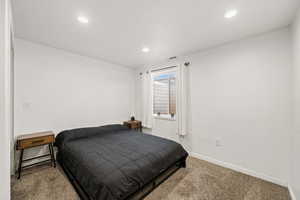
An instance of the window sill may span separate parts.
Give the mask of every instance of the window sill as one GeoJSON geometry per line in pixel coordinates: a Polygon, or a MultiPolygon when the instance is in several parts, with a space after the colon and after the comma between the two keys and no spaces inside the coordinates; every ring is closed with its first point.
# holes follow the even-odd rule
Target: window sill
{"type": "Polygon", "coordinates": [[[155,119],[164,120],[172,121],[176,121],[176,119],[174,116],[173,118],[169,116],[163,116],[153,115],[154,120],[155,119]]]}

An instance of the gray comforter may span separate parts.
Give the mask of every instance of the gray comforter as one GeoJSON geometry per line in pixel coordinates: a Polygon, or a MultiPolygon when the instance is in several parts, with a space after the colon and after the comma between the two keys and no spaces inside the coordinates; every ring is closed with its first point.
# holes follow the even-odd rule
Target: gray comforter
{"type": "Polygon", "coordinates": [[[91,200],[121,200],[126,199],[129,195],[133,194],[158,175],[178,161],[186,158],[188,154],[180,144],[169,140],[131,130],[124,126],[120,125],[109,125],[107,126],[86,128],[63,131],[56,138],[56,145],[58,148],[58,156],[60,160],[88,195],[91,200]]]}

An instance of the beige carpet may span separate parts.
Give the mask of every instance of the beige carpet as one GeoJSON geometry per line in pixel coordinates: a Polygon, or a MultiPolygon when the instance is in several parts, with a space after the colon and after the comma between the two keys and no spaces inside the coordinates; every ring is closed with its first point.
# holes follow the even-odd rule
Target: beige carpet
{"type": "MultiPolygon", "coordinates": [[[[290,200],[287,188],[282,187],[259,179],[217,166],[201,160],[189,157],[187,164],[187,168],[178,171],[145,198],[145,200],[290,200]]],[[[12,200],[79,200],[78,196],[65,176],[59,168],[54,169],[46,166],[33,169],[24,173],[21,180],[12,179],[12,200]]]]}

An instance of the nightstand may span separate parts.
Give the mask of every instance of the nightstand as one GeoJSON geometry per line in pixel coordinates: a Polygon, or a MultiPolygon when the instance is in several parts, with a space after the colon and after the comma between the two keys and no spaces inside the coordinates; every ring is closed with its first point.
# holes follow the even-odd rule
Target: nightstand
{"type": "Polygon", "coordinates": [[[131,129],[140,130],[138,131],[142,132],[142,122],[137,120],[131,120],[127,121],[124,121],[123,124],[124,125],[131,129]]]}
{"type": "Polygon", "coordinates": [[[49,131],[45,132],[42,132],[24,135],[22,135],[17,138],[17,142],[16,149],[21,151],[19,162],[18,173],[18,179],[20,179],[22,169],[30,167],[51,161],[51,165],[52,163],[55,168],[56,164],[54,155],[53,144],[55,141],[55,137],[53,132],[49,131]],[[49,154],[44,155],[30,158],[28,159],[23,160],[23,154],[25,149],[33,148],[34,147],[41,146],[44,145],[48,145],[49,149],[49,154]],[[24,166],[22,166],[23,162],[27,162],[35,159],[42,158],[44,157],[50,157],[50,159],[46,160],[36,163],[24,166]]]}

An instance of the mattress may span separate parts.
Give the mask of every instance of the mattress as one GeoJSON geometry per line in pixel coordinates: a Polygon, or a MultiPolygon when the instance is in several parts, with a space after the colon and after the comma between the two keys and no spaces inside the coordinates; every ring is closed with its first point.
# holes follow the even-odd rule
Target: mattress
{"type": "Polygon", "coordinates": [[[95,200],[123,200],[138,191],[161,173],[173,165],[180,160],[185,159],[188,155],[181,145],[173,141],[147,134],[135,131],[121,125],[109,125],[105,126],[67,130],[60,133],[56,138],[56,145],[58,148],[58,155],[59,159],[72,175],[83,189],[90,199],[95,200]]]}

